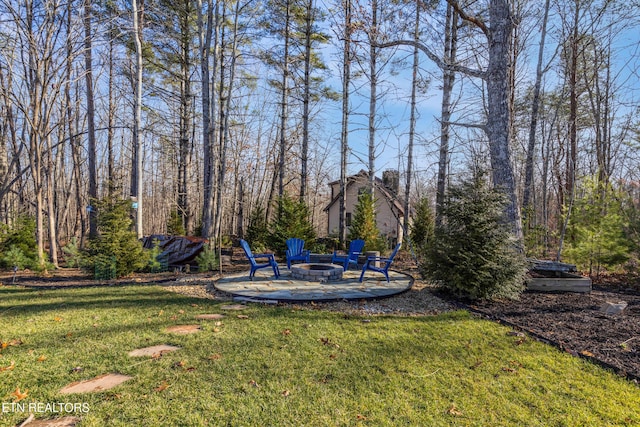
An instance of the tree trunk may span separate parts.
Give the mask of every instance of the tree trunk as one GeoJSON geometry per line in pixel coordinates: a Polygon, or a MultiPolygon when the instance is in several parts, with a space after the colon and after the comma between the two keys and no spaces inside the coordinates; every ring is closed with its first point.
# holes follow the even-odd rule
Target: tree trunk
{"type": "Polygon", "coordinates": [[[532,211],[531,200],[534,189],[533,171],[534,167],[535,147],[538,113],[540,101],[541,83],[544,72],[542,66],[549,10],[550,4],[550,0],[546,0],[541,31],[541,38],[538,53],[536,72],[536,78],[534,88],[531,113],[531,118],[529,130],[529,136],[526,155],[525,168],[525,180],[522,205],[524,218],[529,220],[529,225],[535,225],[530,222],[535,218],[532,211]]]}
{"type": "Polygon", "coordinates": [[[368,162],[369,184],[369,190],[373,197],[375,194],[374,186],[375,178],[375,162],[376,158],[375,147],[376,127],[377,93],[377,57],[378,53],[377,48],[377,27],[378,21],[377,16],[378,10],[378,4],[377,0],[372,0],[371,3],[372,14],[371,19],[371,26],[369,30],[370,55],[369,60],[370,86],[368,129],[369,138],[368,143],[368,162]]]}
{"type": "Polygon", "coordinates": [[[313,0],[307,0],[306,6],[305,23],[305,46],[304,78],[303,109],[303,122],[301,156],[301,177],[299,198],[300,202],[304,202],[306,197],[308,181],[309,119],[310,109],[310,87],[311,83],[310,78],[311,70],[312,48],[312,26],[314,21],[313,16],[314,11],[313,0]]]}
{"type": "MultiPolygon", "coordinates": [[[[402,227],[403,231],[403,235],[408,235],[408,228],[410,217],[410,193],[412,181],[413,165],[413,152],[415,135],[416,119],[416,96],[418,80],[419,56],[419,49],[414,45],[413,58],[412,77],[410,123],[408,148],[407,159],[406,177],[404,201],[404,214],[402,227]]],[[[420,15],[422,4],[418,1],[416,4],[416,12],[414,32],[414,40],[418,43],[420,38],[419,27],[420,15]]],[[[402,240],[398,235],[400,244],[402,240]]]]}
{"type": "Polygon", "coordinates": [[[285,157],[286,151],[286,128],[288,117],[288,91],[290,43],[291,0],[286,0],[286,5],[284,31],[284,48],[283,67],[281,88],[280,135],[278,169],[278,195],[281,199],[284,195],[284,185],[286,161],[285,157]]]}
{"type": "Polygon", "coordinates": [[[340,174],[339,231],[339,241],[341,247],[346,247],[347,230],[346,225],[346,200],[347,178],[347,165],[349,146],[348,147],[349,124],[349,116],[350,106],[349,101],[351,74],[351,36],[352,32],[351,23],[351,0],[344,0],[345,26],[343,61],[342,90],[342,115],[340,151],[341,153],[340,174]]]}
{"type": "MultiPolygon", "coordinates": [[[[84,44],[85,66],[86,99],[87,115],[87,131],[88,143],[87,152],[88,158],[89,198],[94,201],[98,199],[97,181],[96,152],[95,115],[92,64],[92,44],[91,23],[92,15],[91,0],[84,0],[84,23],[85,37],[84,44]]],[[[90,238],[95,238],[98,232],[97,225],[97,212],[93,208],[89,213],[89,234],[90,238]]]]}
{"type": "MultiPolygon", "coordinates": [[[[441,113],[441,121],[440,125],[441,129],[439,153],[436,198],[436,210],[435,223],[438,228],[443,224],[443,216],[442,212],[445,198],[447,183],[447,171],[449,163],[449,129],[451,118],[451,100],[452,92],[455,81],[455,72],[449,69],[443,69],[443,83],[441,113]]],[[[444,61],[451,64],[456,63],[457,49],[457,39],[458,15],[454,10],[452,6],[448,4],[445,26],[445,30],[444,61]]]]}
{"type": "Polygon", "coordinates": [[[140,136],[141,119],[143,55],[142,48],[142,23],[143,9],[142,4],[139,5],[138,0],[132,0],[133,25],[135,49],[135,57],[134,106],[133,141],[132,175],[131,184],[131,195],[137,203],[136,216],[136,234],[139,239],[143,237],[142,216],[143,202],[142,185],[143,161],[142,142],[140,136]]]}
{"type": "Polygon", "coordinates": [[[486,131],[489,142],[493,181],[495,186],[505,192],[510,200],[504,212],[506,223],[510,224],[513,232],[518,241],[522,241],[522,231],[519,205],[517,200],[514,176],[511,161],[510,136],[511,132],[509,103],[511,87],[509,85],[509,70],[511,66],[510,55],[511,38],[513,23],[508,0],[491,0],[489,8],[491,27],[488,31],[489,46],[488,65],[486,73],[488,121],[486,127],[486,131]]]}

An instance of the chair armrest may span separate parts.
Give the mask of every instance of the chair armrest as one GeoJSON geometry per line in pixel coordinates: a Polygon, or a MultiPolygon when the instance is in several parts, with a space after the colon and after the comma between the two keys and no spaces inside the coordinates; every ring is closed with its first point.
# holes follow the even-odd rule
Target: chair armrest
{"type": "Polygon", "coordinates": [[[266,253],[262,254],[254,254],[254,258],[273,258],[274,256],[274,254],[266,253]]]}

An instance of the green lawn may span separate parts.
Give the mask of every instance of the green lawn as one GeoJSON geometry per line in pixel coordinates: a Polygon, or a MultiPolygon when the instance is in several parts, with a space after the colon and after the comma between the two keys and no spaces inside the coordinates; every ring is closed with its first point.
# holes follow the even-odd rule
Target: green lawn
{"type": "MultiPolygon", "coordinates": [[[[9,410],[16,388],[29,393],[20,403],[84,403],[88,413],[78,412],[84,426],[394,426],[597,426],[640,425],[640,388],[592,364],[532,340],[509,335],[509,329],[461,311],[438,316],[420,317],[353,317],[329,312],[252,305],[242,312],[223,312],[220,302],[185,297],[156,286],[104,287],[41,291],[0,286],[0,339],[5,345],[0,354],[0,426],[14,425],[29,415],[9,410]],[[93,394],[59,395],[58,390],[70,383],[107,373],[122,373],[135,378],[111,390],[93,394]],[[126,354],[131,350],[158,344],[180,345],[181,349],[158,358],[131,358],[126,354]],[[177,335],[164,332],[169,325],[201,323],[203,331],[190,335],[177,335]],[[194,321],[196,314],[225,313],[223,321],[194,321]]],[[[50,412],[37,417],[54,417],[50,412]]]]}

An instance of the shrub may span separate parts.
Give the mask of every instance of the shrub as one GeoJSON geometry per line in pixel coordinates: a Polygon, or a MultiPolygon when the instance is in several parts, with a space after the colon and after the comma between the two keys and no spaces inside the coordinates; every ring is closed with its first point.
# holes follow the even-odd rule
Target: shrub
{"type": "Polygon", "coordinates": [[[270,230],[268,242],[269,247],[281,255],[284,255],[286,251],[286,240],[293,237],[302,239],[310,245],[315,239],[315,232],[309,219],[310,215],[309,209],[304,202],[294,199],[286,194],[277,200],[278,205],[276,218],[270,225],[270,230]]]}
{"type": "Polygon", "coordinates": [[[79,267],[81,263],[81,252],[76,237],[73,237],[70,242],[67,243],[62,249],[62,250],[65,255],[65,261],[67,267],[79,267]]]}
{"type": "Polygon", "coordinates": [[[196,261],[198,265],[198,271],[202,272],[205,271],[215,271],[218,267],[218,258],[216,252],[209,245],[205,245],[203,249],[196,258],[196,261]]]}
{"type": "Polygon", "coordinates": [[[162,256],[162,252],[163,252],[158,239],[154,239],[153,246],[149,252],[149,258],[148,267],[149,271],[155,273],[169,270],[168,269],[168,264],[166,258],[162,256]]]}
{"type": "Polygon", "coordinates": [[[358,200],[349,230],[348,240],[361,239],[365,241],[365,251],[375,251],[384,252],[387,246],[377,226],[376,219],[375,205],[376,201],[371,193],[364,192],[358,196],[358,200]]]}
{"type": "MultiPolygon", "coordinates": [[[[11,227],[3,224],[0,228],[0,253],[6,253],[14,248],[22,253],[21,259],[24,264],[22,268],[34,268],[38,265],[35,233],[36,235],[36,223],[33,217],[26,215],[21,215],[16,218],[11,227]]],[[[7,263],[4,256],[0,261],[3,268],[13,268],[16,264],[7,263]]]]}
{"type": "Polygon", "coordinates": [[[269,237],[269,233],[265,215],[265,209],[261,206],[256,206],[251,212],[245,238],[254,250],[260,250],[256,248],[265,248],[269,237]]]}
{"type": "Polygon", "coordinates": [[[415,248],[416,252],[422,256],[433,241],[434,233],[434,217],[429,198],[421,198],[415,208],[415,214],[412,221],[409,238],[415,248]]]}
{"type": "Polygon", "coordinates": [[[471,179],[451,187],[443,207],[444,224],[435,230],[434,243],[428,251],[423,267],[424,273],[435,280],[445,289],[457,296],[473,299],[492,299],[504,297],[513,298],[517,297],[523,289],[526,266],[524,256],[518,249],[509,227],[503,220],[503,211],[508,201],[504,193],[490,187],[482,172],[477,172],[471,179]]]}
{"type": "Polygon", "coordinates": [[[12,245],[8,251],[3,254],[2,261],[6,264],[4,265],[10,266],[16,270],[20,270],[32,264],[33,260],[29,259],[19,247],[12,245]]]}
{"type": "Polygon", "coordinates": [[[97,218],[99,235],[89,242],[89,247],[85,254],[83,263],[85,268],[93,271],[97,279],[107,279],[124,276],[147,267],[149,260],[149,256],[143,248],[135,233],[132,229],[132,221],[130,215],[131,202],[127,200],[118,200],[106,199],[96,203],[98,214],[97,218]]]}
{"type": "Polygon", "coordinates": [[[567,235],[567,248],[564,254],[584,270],[588,270],[590,275],[594,273],[599,274],[603,267],[610,269],[623,264],[629,259],[632,243],[625,235],[625,229],[628,225],[624,218],[622,204],[623,197],[621,193],[616,191],[609,184],[599,183],[595,177],[585,180],[580,187],[571,213],[567,235]]]}
{"type": "Polygon", "coordinates": [[[183,220],[176,209],[172,209],[170,212],[170,216],[167,220],[167,234],[170,235],[184,236],[186,234],[183,223],[183,220]]]}

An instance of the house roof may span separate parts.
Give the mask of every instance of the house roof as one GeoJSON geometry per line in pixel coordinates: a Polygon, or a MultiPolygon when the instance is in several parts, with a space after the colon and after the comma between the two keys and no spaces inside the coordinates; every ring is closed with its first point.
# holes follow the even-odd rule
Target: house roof
{"type": "MultiPolygon", "coordinates": [[[[380,178],[376,177],[374,179],[374,186],[393,207],[399,215],[404,215],[404,206],[402,201],[399,196],[388,189],[380,178]]],[[[364,170],[360,170],[357,174],[347,177],[347,188],[364,179],[367,180],[369,176],[368,172],[364,170]]],[[[339,202],[340,194],[337,194],[323,210],[328,212],[335,203],[339,202]]],[[[329,185],[334,185],[340,183],[339,179],[329,183],[329,185]]]]}

